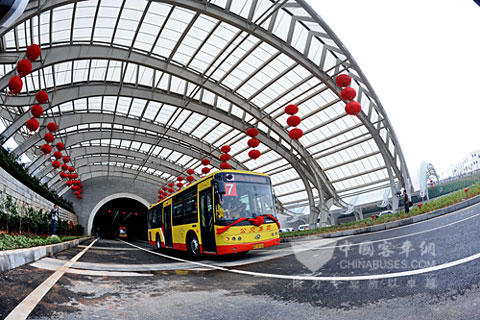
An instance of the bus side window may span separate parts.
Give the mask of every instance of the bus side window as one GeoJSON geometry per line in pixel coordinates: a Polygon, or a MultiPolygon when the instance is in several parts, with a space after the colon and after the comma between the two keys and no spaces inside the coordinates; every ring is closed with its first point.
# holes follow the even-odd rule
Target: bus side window
{"type": "Polygon", "coordinates": [[[183,224],[184,214],[183,197],[181,196],[176,196],[178,197],[174,197],[173,202],[172,223],[174,226],[183,224]]]}
{"type": "Polygon", "coordinates": [[[156,219],[156,225],[157,227],[161,227],[161,221],[162,221],[161,217],[162,211],[160,207],[158,207],[155,213],[156,219]]]}
{"type": "Polygon", "coordinates": [[[156,211],[157,213],[157,207],[156,207],[152,209],[149,214],[150,214],[150,216],[152,220],[151,220],[152,222],[151,223],[152,227],[156,227],[157,221],[157,216],[156,211]]]}
{"type": "Polygon", "coordinates": [[[183,222],[184,224],[191,223],[197,223],[198,221],[197,199],[196,192],[196,188],[193,188],[195,189],[191,191],[185,195],[184,200],[184,218],[183,222]]]}

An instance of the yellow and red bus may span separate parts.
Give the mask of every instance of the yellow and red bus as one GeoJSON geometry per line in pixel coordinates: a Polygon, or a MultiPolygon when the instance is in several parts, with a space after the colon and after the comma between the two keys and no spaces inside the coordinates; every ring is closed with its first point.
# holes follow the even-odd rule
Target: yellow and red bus
{"type": "Polygon", "coordinates": [[[158,248],[168,248],[187,252],[189,256],[196,258],[203,254],[219,255],[243,252],[272,246],[280,244],[279,233],[280,224],[275,216],[274,197],[269,176],[264,174],[246,171],[234,170],[222,170],[213,173],[189,185],[150,207],[148,213],[148,239],[150,243],[158,248]]]}

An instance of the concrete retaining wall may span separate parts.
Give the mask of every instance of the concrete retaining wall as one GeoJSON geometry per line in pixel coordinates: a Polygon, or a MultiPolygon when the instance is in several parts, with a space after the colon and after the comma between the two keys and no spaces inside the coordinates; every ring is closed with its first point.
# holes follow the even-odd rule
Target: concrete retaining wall
{"type": "MultiPolygon", "coordinates": [[[[3,169],[0,166],[0,197],[2,202],[6,197],[6,195],[10,195],[17,204],[20,214],[25,214],[25,208],[29,206],[33,208],[37,211],[41,209],[45,212],[49,212],[53,208],[53,203],[39,195],[17,180],[3,169]]],[[[60,212],[60,217],[62,220],[73,221],[74,224],[78,223],[78,218],[76,214],[62,208],[59,208],[60,212]]]]}
{"type": "Polygon", "coordinates": [[[93,237],[86,237],[66,242],[44,246],[13,250],[9,250],[0,252],[0,273],[13,269],[20,266],[40,259],[46,256],[52,256],[57,253],[76,246],[81,243],[93,237]]]}

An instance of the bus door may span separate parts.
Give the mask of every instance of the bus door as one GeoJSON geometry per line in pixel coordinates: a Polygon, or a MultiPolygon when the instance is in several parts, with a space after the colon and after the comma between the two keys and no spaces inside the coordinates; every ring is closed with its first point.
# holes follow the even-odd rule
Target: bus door
{"type": "Polygon", "coordinates": [[[213,215],[213,206],[212,193],[211,188],[209,188],[199,192],[200,198],[200,210],[201,232],[203,251],[211,253],[216,253],[215,235],[213,215]]]}
{"type": "Polygon", "coordinates": [[[170,205],[163,208],[164,226],[165,247],[173,247],[172,238],[172,234],[171,215],[171,205],[170,205]]]}

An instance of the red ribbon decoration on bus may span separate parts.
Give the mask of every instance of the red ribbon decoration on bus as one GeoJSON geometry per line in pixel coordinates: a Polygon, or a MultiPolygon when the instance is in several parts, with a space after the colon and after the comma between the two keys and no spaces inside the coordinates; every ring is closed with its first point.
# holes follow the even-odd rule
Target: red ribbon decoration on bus
{"type": "MultiPolygon", "coordinates": [[[[264,219],[263,216],[259,216],[256,218],[247,218],[243,217],[238,219],[234,222],[224,227],[220,228],[218,228],[216,234],[220,234],[226,231],[231,227],[237,224],[246,220],[252,223],[256,226],[260,226],[264,223],[264,219]]],[[[269,214],[264,214],[268,217],[273,220],[274,220],[278,227],[280,229],[280,225],[277,219],[273,216],[269,214]]]]}

